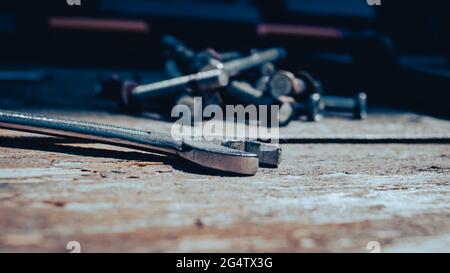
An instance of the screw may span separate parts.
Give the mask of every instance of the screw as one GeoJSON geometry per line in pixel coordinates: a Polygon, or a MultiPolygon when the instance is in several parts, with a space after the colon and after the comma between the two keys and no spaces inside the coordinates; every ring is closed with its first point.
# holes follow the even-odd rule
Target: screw
{"type": "Polygon", "coordinates": [[[365,119],[367,116],[367,93],[361,92],[356,94],[354,98],[343,97],[331,96],[324,96],[323,99],[325,110],[329,111],[348,112],[352,112],[354,119],[365,119]]]}

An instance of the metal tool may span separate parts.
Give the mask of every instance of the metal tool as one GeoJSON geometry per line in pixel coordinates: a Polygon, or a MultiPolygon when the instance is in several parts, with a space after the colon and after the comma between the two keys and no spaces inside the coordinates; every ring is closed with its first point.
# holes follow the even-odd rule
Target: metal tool
{"type": "Polygon", "coordinates": [[[279,113],[279,125],[282,126],[286,126],[295,118],[297,113],[296,114],[295,104],[287,102],[280,104],[279,113]]]}
{"type": "Polygon", "coordinates": [[[367,97],[366,93],[362,92],[356,94],[354,98],[350,98],[333,96],[323,96],[324,109],[325,111],[348,112],[352,114],[355,119],[365,119],[367,116],[367,97]]]}
{"type": "Polygon", "coordinates": [[[166,70],[170,76],[180,76],[184,74],[196,73],[208,66],[214,65],[215,62],[226,62],[243,57],[239,52],[218,52],[211,48],[208,48],[200,52],[196,52],[186,46],[183,42],[172,36],[167,35],[163,37],[162,42],[165,49],[165,55],[169,58],[166,62],[166,70]]]}
{"type": "Polygon", "coordinates": [[[255,88],[262,91],[263,92],[267,92],[270,80],[276,71],[275,65],[273,63],[269,62],[264,64],[260,67],[260,76],[257,80],[255,86],[255,88]]]}
{"type": "Polygon", "coordinates": [[[35,114],[0,110],[0,128],[29,132],[60,137],[65,137],[90,140],[97,142],[132,148],[172,156],[177,156],[204,168],[232,174],[245,175],[252,175],[256,173],[259,165],[268,165],[276,167],[281,162],[281,149],[277,146],[269,144],[260,143],[257,149],[252,144],[247,145],[247,141],[241,141],[241,145],[236,145],[236,141],[176,140],[168,134],[150,132],[82,121],[77,121],[35,114]],[[242,149],[233,149],[229,147],[242,149]]]}
{"type": "Polygon", "coordinates": [[[295,75],[289,71],[279,70],[272,76],[268,84],[269,86],[269,91],[271,95],[275,98],[282,96],[286,96],[303,93],[306,87],[303,81],[295,77],[295,75]]]}
{"type": "Polygon", "coordinates": [[[296,102],[292,104],[295,114],[294,116],[306,116],[307,120],[313,122],[318,121],[322,119],[322,111],[323,109],[321,95],[318,93],[314,93],[310,95],[309,95],[305,102],[296,102]]]}
{"type": "Polygon", "coordinates": [[[250,84],[246,82],[240,81],[233,81],[227,88],[228,93],[235,98],[242,102],[247,104],[260,105],[279,105],[278,120],[279,126],[287,126],[299,111],[296,110],[295,105],[295,99],[291,97],[287,96],[280,96],[276,99],[272,96],[254,87],[250,84]]]}
{"type": "Polygon", "coordinates": [[[177,94],[187,89],[200,90],[207,90],[227,86],[230,78],[235,76],[244,71],[250,69],[257,67],[267,62],[277,61],[278,60],[285,57],[286,53],[284,49],[280,48],[275,48],[253,53],[246,57],[233,60],[225,63],[217,62],[207,70],[196,73],[163,81],[138,86],[131,91],[130,95],[136,100],[140,100],[159,97],[163,95],[173,94],[177,94]]]}
{"type": "Polygon", "coordinates": [[[250,84],[244,81],[232,81],[226,90],[230,95],[239,101],[247,104],[260,105],[271,105],[277,103],[276,99],[270,96],[264,94],[264,92],[254,87],[250,84]]]}
{"type": "MultiPolygon", "coordinates": [[[[118,102],[120,108],[126,112],[136,114],[144,110],[148,110],[148,106],[157,100],[166,99],[172,102],[172,105],[184,104],[190,108],[193,104],[191,102],[194,96],[201,96],[203,100],[203,107],[210,105],[221,105],[224,101],[221,92],[222,88],[228,86],[230,79],[244,71],[263,66],[271,62],[284,58],[286,54],[285,50],[281,48],[275,48],[261,51],[253,50],[250,56],[239,58],[239,53],[228,52],[221,55],[212,50],[207,50],[197,53],[189,49],[181,42],[171,36],[167,36],[163,39],[163,43],[168,50],[170,55],[175,55],[181,64],[186,63],[192,67],[183,71],[195,71],[195,73],[166,80],[143,85],[139,85],[132,81],[123,81],[116,77],[102,81],[101,88],[101,93],[103,97],[113,99],[118,102]],[[221,62],[224,60],[230,60],[226,62],[221,62]]],[[[175,75],[179,74],[178,64],[174,61],[165,69],[169,69],[175,75]]],[[[196,118],[195,111],[191,111],[190,121],[201,120],[196,118]]]]}
{"type": "Polygon", "coordinates": [[[309,73],[305,71],[299,71],[296,76],[299,82],[300,87],[301,85],[300,92],[294,92],[294,95],[297,96],[306,94],[307,95],[315,93],[322,94],[322,88],[321,83],[317,80],[309,73]]]}

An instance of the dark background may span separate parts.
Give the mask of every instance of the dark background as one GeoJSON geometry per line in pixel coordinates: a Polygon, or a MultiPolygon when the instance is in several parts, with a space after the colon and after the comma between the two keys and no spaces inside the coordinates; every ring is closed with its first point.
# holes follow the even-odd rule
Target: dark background
{"type": "Polygon", "coordinates": [[[361,90],[369,94],[370,104],[413,110],[446,118],[450,117],[449,97],[450,83],[449,61],[450,55],[450,9],[446,0],[381,1],[381,6],[369,6],[365,0],[146,0],[81,0],[81,6],[68,6],[65,0],[45,1],[25,1],[1,0],[0,5],[0,66],[5,71],[24,69],[50,72],[53,79],[38,83],[14,82],[0,78],[0,107],[12,108],[16,106],[57,107],[104,107],[102,103],[92,102],[94,86],[99,74],[119,71],[125,74],[142,73],[150,81],[163,78],[163,58],[161,44],[161,35],[172,34],[183,40],[190,46],[196,49],[211,47],[221,50],[239,50],[246,52],[253,48],[284,46],[288,51],[288,58],[278,66],[293,70],[308,70],[324,83],[325,92],[329,94],[351,95],[361,90]],[[63,102],[69,98],[82,98],[80,104],[63,102]],[[78,23],[69,27],[61,23],[73,18],[78,23]],[[105,27],[104,22],[115,24],[105,27]],[[275,31],[263,32],[271,27],[275,31]],[[58,93],[61,99],[56,99],[58,93]]]}

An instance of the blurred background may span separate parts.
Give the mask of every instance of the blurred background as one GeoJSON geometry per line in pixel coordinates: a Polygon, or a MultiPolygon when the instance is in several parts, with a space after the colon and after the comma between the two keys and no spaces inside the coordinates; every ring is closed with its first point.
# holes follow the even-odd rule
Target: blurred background
{"type": "Polygon", "coordinates": [[[381,5],[369,5],[367,0],[109,0],[80,0],[81,5],[69,6],[66,0],[44,1],[1,0],[0,5],[0,107],[9,109],[26,108],[114,109],[114,103],[98,98],[95,87],[100,76],[116,72],[128,77],[138,74],[143,82],[150,82],[165,78],[161,38],[165,34],[174,35],[193,48],[199,50],[209,47],[222,51],[238,50],[246,53],[253,48],[280,46],[286,48],[289,57],[277,66],[294,71],[306,70],[323,82],[327,94],[352,95],[359,90],[368,93],[370,105],[385,106],[415,111],[445,118],[450,118],[449,98],[450,86],[450,8],[447,0],[380,1],[381,5]]]}

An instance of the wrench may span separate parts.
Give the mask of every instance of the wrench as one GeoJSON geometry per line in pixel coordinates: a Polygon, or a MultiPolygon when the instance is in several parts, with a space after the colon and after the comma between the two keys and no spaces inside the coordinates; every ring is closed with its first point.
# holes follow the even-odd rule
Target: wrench
{"type": "Polygon", "coordinates": [[[204,168],[236,175],[254,175],[258,170],[259,166],[277,167],[281,159],[281,148],[275,145],[246,140],[238,141],[175,140],[170,134],[151,132],[96,123],[72,120],[30,113],[7,111],[0,110],[0,128],[41,134],[53,136],[81,139],[157,153],[165,155],[179,157],[204,168]]]}

